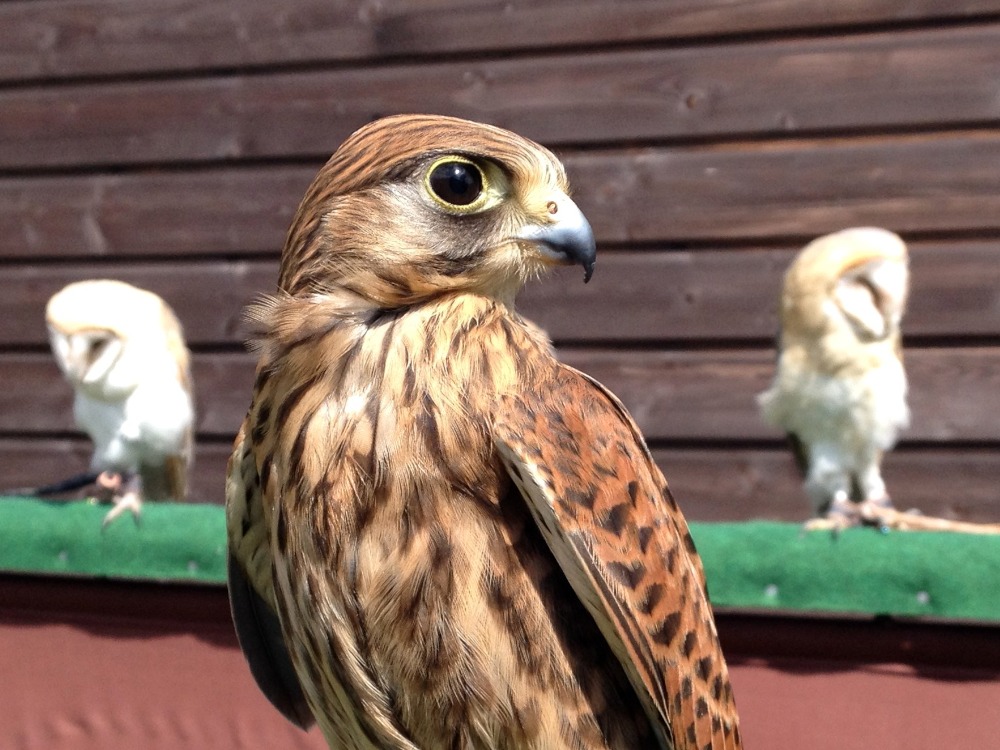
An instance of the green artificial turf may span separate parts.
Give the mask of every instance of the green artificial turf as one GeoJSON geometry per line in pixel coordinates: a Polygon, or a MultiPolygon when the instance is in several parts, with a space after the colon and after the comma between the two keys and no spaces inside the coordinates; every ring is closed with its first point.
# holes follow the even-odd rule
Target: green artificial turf
{"type": "MultiPolygon", "coordinates": [[[[692,524],[692,532],[704,560],[713,604],[723,608],[929,617],[1000,622],[1000,537],[921,532],[878,532],[871,529],[852,529],[835,536],[827,532],[804,533],[798,524],[766,522],[692,524]]],[[[85,502],[51,502],[19,498],[0,498],[0,570],[32,573],[221,584],[225,583],[225,528],[223,508],[214,505],[147,503],[138,527],[127,513],[102,530],[100,524],[109,507],[85,502]]]]}
{"type": "Polygon", "coordinates": [[[226,574],[224,510],[219,506],[146,502],[138,526],[128,511],[102,530],[102,522],[110,506],[81,501],[47,501],[19,498],[0,498],[0,570],[38,573],[133,579],[169,580],[224,583],[226,574]]]}
{"type": "Polygon", "coordinates": [[[704,559],[711,598],[715,606],[781,610],[861,613],[874,615],[923,616],[948,619],[1000,621],[1000,536],[929,532],[879,532],[870,528],[849,529],[836,536],[827,531],[804,532],[798,524],[760,522],[714,524],[693,524],[692,533],[704,559]]]}

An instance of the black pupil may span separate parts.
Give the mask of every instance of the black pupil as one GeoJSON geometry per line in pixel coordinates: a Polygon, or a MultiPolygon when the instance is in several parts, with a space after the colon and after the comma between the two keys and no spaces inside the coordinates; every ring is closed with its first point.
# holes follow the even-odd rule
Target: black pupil
{"type": "Polygon", "coordinates": [[[482,192],[482,176],[478,168],[468,163],[455,161],[441,163],[434,168],[429,177],[429,184],[434,193],[442,200],[450,204],[460,206],[466,206],[475,202],[482,192]]]}

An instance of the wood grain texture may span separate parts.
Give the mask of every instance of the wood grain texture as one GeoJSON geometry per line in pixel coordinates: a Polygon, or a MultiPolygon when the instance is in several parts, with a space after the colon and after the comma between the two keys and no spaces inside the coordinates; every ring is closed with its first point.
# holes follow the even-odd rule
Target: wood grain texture
{"type": "Polygon", "coordinates": [[[192,71],[219,68],[252,68],[289,64],[337,63],[414,56],[501,53],[512,50],[598,44],[661,41],[762,32],[797,31],[869,24],[927,22],[1000,13],[997,0],[971,0],[957,4],[941,0],[874,0],[866,3],[838,0],[814,5],[785,0],[669,0],[665,2],[590,0],[547,0],[527,4],[488,0],[447,0],[431,4],[414,0],[382,4],[365,0],[331,3],[320,0],[289,0],[278,9],[264,0],[225,0],[208,4],[190,0],[65,0],[56,3],[8,2],[0,4],[0,81],[192,71]]]}
{"type": "MultiPolygon", "coordinates": [[[[755,518],[804,522],[810,508],[789,452],[779,445],[754,448],[654,448],[653,455],[688,519],[696,521],[730,521],[755,518]]],[[[883,467],[888,487],[900,508],[920,508],[925,514],[976,522],[996,522],[1000,517],[1000,501],[996,489],[1000,484],[1000,452],[992,448],[965,449],[957,453],[946,448],[916,449],[903,447],[889,454],[883,467]],[[960,481],[961,492],[954,491],[960,481]]],[[[86,470],[90,453],[89,443],[81,438],[24,440],[0,437],[0,472],[4,487],[36,485],[86,470]]],[[[223,440],[203,440],[198,444],[191,476],[191,502],[223,502],[225,470],[232,444],[223,440]]]]}
{"type": "MultiPolygon", "coordinates": [[[[75,432],[72,413],[72,390],[62,377],[52,357],[46,354],[13,354],[0,357],[0,381],[5,385],[0,391],[0,434],[29,435],[36,432],[59,433],[75,432]]],[[[195,355],[192,359],[192,374],[195,386],[196,431],[199,437],[232,439],[247,410],[254,374],[253,360],[246,354],[195,355]]]]}
{"type": "MultiPolygon", "coordinates": [[[[671,243],[750,242],[766,238],[795,238],[802,241],[852,225],[880,225],[900,233],[964,231],[1000,233],[1000,136],[994,131],[959,132],[913,136],[733,144],[728,146],[651,148],[569,153],[564,158],[578,204],[591,221],[600,244],[671,243]]],[[[320,164],[311,166],[284,166],[0,179],[0,258],[80,257],[277,253],[295,207],[320,164]]]]}
{"type": "MultiPolygon", "coordinates": [[[[576,348],[560,350],[560,359],[598,379],[623,400],[649,441],[714,441],[781,440],[783,435],[761,423],[754,397],[770,384],[775,358],[770,350],[650,351],[576,348]]],[[[902,434],[905,441],[1000,441],[1000,424],[994,416],[1000,412],[1000,347],[908,349],[905,354],[914,424],[902,434]]],[[[0,433],[61,432],[72,431],[71,393],[48,354],[25,353],[0,355],[0,433]]],[[[197,354],[192,359],[199,436],[222,439],[233,436],[245,415],[253,381],[254,359],[245,353],[197,354]]]]}
{"type": "MultiPolygon", "coordinates": [[[[810,514],[810,504],[790,452],[782,448],[654,449],[653,454],[688,518],[701,521],[729,521],[757,518],[804,522],[810,514]]],[[[1000,475],[1000,454],[993,447],[952,451],[946,448],[916,449],[904,445],[888,454],[883,465],[883,474],[889,491],[898,507],[907,510],[915,507],[927,515],[977,522],[997,522],[1000,518],[1000,499],[996,490],[1000,475]]]]}
{"type": "MultiPolygon", "coordinates": [[[[745,342],[750,345],[771,345],[777,330],[777,302],[783,273],[798,250],[798,245],[779,248],[759,247],[598,252],[598,269],[591,283],[583,285],[575,269],[558,269],[552,277],[528,285],[519,298],[518,309],[561,343],[605,342],[614,346],[648,342],[745,342]]],[[[69,283],[99,276],[122,280],[158,293],[178,312],[188,342],[201,347],[239,347],[249,336],[241,311],[258,296],[275,290],[278,261],[261,257],[226,260],[169,260],[131,263],[121,258],[98,265],[77,260],[41,265],[25,261],[7,264],[0,276],[0,339],[5,346],[46,346],[44,308],[47,298],[69,283]]],[[[1000,243],[993,241],[911,242],[912,292],[903,332],[908,338],[947,337],[960,332],[963,337],[1000,337],[1000,243]]]]}
{"type": "Polygon", "coordinates": [[[48,337],[45,321],[45,307],[48,299],[67,284],[91,278],[110,278],[126,282],[158,294],[174,309],[183,326],[186,342],[200,346],[240,346],[250,334],[242,316],[244,308],[258,296],[275,291],[277,275],[277,260],[251,259],[215,260],[201,262],[180,259],[149,262],[128,262],[121,259],[113,263],[74,262],[40,265],[26,261],[8,265],[0,275],[0,340],[7,346],[47,346],[48,337]]]}
{"type": "MultiPolygon", "coordinates": [[[[771,383],[774,365],[774,353],[768,350],[659,352],[655,351],[568,350],[560,352],[561,359],[597,378],[621,397],[650,441],[692,439],[702,440],[775,438],[780,434],[762,424],[754,397],[771,383]]],[[[910,407],[913,414],[912,426],[902,434],[902,440],[995,440],[1000,438],[1000,427],[993,415],[1000,412],[1000,349],[987,348],[909,349],[904,354],[910,386],[910,407]]]]}
{"type": "Polygon", "coordinates": [[[431,112],[491,122],[553,147],[614,142],[796,135],[896,127],[976,126],[1000,120],[996,81],[1000,79],[1000,24],[953,29],[781,41],[749,45],[741,43],[428,64],[408,64],[299,72],[87,84],[52,88],[18,88],[0,92],[0,169],[284,158],[325,158],[355,129],[381,115],[404,112],[431,112]]]}
{"type": "Polygon", "coordinates": [[[996,230],[1000,221],[993,212],[1000,208],[1000,140],[985,132],[959,132],[931,135],[723,145],[700,148],[650,148],[615,154],[598,152],[567,156],[566,161],[578,202],[594,226],[600,241],[617,243],[725,239],[737,241],[762,237],[812,237],[853,225],[878,225],[901,233],[925,231],[996,230]]]}
{"type": "Polygon", "coordinates": [[[884,468],[898,505],[961,519],[992,520],[1000,469],[996,420],[1000,354],[1000,75],[1000,0],[841,0],[807,5],[786,0],[543,0],[531,4],[498,0],[288,1],[279,8],[262,0],[11,0],[0,5],[0,472],[12,477],[53,467],[85,465],[90,451],[71,428],[70,392],[48,357],[42,311],[46,298],[70,281],[103,276],[123,279],[161,293],[177,310],[195,347],[201,444],[194,477],[194,496],[221,501],[227,442],[249,404],[252,359],[242,351],[241,307],[275,284],[278,253],[296,205],[321,164],[348,131],[377,115],[406,110],[439,111],[490,120],[557,147],[566,161],[576,200],[594,225],[601,249],[594,281],[584,287],[575,272],[526,288],[519,307],[564,345],[564,358],[606,381],[634,410],[687,514],[694,519],[803,518],[807,508],[780,438],[761,424],[752,398],[772,377],[777,292],[784,269],[799,247],[814,236],[853,225],[874,224],[899,232],[911,245],[913,290],[903,325],[915,423],[884,468]]]}
{"type": "Polygon", "coordinates": [[[299,199],[318,168],[318,164],[311,168],[291,167],[251,170],[230,169],[188,172],[146,172],[138,175],[100,174],[75,177],[41,177],[0,179],[0,257],[42,258],[46,257],[175,256],[206,254],[278,253],[299,199]]]}

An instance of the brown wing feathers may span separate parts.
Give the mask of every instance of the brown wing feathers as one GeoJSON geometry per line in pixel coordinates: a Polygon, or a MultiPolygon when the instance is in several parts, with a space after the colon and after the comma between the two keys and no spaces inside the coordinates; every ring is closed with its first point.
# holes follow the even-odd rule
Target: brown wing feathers
{"type": "Polygon", "coordinates": [[[555,549],[563,540],[573,548],[575,560],[556,554],[578,594],[599,623],[625,665],[654,722],[664,722],[677,747],[739,747],[739,735],[729,679],[704,589],[702,568],[684,521],[631,421],[618,402],[599,385],[568,368],[558,368],[554,378],[537,384],[530,394],[507,400],[496,434],[510,471],[519,481],[528,502],[550,504],[553,520],[539,524],[561,530],[550,543],[555,549]],[[532,483],[540,485],[541,493],[533,491],[532,483]]]}

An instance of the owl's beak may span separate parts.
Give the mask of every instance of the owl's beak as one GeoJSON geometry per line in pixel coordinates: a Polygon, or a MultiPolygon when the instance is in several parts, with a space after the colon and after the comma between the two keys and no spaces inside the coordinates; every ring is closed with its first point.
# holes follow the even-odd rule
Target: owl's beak
{"type": "Polygon", "coordinates": [[[588,282],[592,276],[596,261],[596,243],[592,229],[586,218],[574,202],[567,196],[560,193],[547,203],[548,221],[544,223],[525,225],[518,234],[517,239],[534,242],[545,257],[556,262],[581,265],[585,270],[584,282],[588,282]]]}

